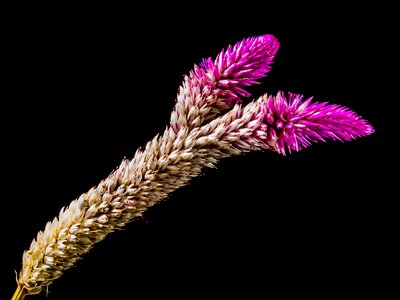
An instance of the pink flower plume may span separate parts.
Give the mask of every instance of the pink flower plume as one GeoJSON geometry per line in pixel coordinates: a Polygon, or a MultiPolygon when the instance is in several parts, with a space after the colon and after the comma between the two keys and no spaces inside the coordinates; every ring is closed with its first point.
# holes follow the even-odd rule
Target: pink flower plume
{"type": "Polygon", "coordinates": [[[215,60],[209,59],[204,60],[200,67],[196,65],[189,75],[184,77],[184,81],[178,91],[177,100],[175,107],[171,115],[171,125],[176,132],[182,127],[195,128],[211,120],[216,116],[232,108],[235,103],[241,101],[240,97],[247,97],[251,95],[242,88],[254,84],[269,71],[275,55],[279,47],[279,43],[273,35],[264,35],[245,39],[233,46],[229,46],[226,51],[222,50],[215,60]]]}
{"type": "MultiPolygon", "coordinates": [[[[236,102],[240,101],[240,97],[249,97],[251,94],[242,88],[258,83],[258,79],[266,75],[269,71],[274,58],[279,48],[279,43],[273,35],[263,35],[245,39],[232,46],[228,46],[227,50],[222,50],[218,55],[214,61],[210,58],[204,60],[201,65],[202,69],[207,73],[205,75],[222,91],[222,97],[228,102],[236,102]]],[[[199,68],[195,68],[195,72],[202,75],[199,68]]]]}
{"type": "Polygon", "coordinates": [[[263,111],[263,123],[260,129],[268,134],[263,138],[268,146],[273,148],[278,153],[285,155],[287,151],[299,151],[315,142],[330,140],[348,141],[360,137],[372,134],[375,130],[368,122],[346,107],[334,104],[311,102],[312,98],[307,99],[303,102],[303,96],[289,93],[287,98],[281,91],[276,97],[270,96],[265,96],[263,111]]]}

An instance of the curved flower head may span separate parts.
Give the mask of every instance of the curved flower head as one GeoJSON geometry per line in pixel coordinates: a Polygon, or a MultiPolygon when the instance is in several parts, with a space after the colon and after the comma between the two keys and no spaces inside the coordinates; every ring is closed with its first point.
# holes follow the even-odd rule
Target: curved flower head
{"type": "Polygon", "coordinates": [[[343,141],[348,141],[355,138],[372,134],[375,130],[368,122],[346,107],[334,104],[311,102],[312,98],[303,101],[303,96],[289,93],[287,98],[281,91],[276,97],[270,96],[265,99],[265,103],[263,110],[264,120],[262,125],[262,130],[268,133],[264,141],[278,153],[285,155],[287,151],[298,151],[309,146],[313,142],[325,141],[329,139],[343,141]]]}
{"type": "Polygon", "coordinates": [[[215,83],[220,89],[224,91],[223,95],[226,101],[240,101],[240,97],[249,97],[251,94],[242,88],[258,83],[257,80],[267,74],[271,68],[273,60],[279,48],[279,42],[273,35],[267,34],[261,36],[251,37],[243,40],[233,46],[229,45],[226,51],[222,50],[218,55],[214,61],[210,58],[203,61],[200,66],[205,70],[206,76],[215,83]]]}
{"type": "Polygon", "coordinates": [[[271,35],[263,35],[242,40],[233,46],[229,46],[226,51],[222,50],[215,60],[209,58],[203,61],[200,66],[195,65],[193,70],[189,75],[184,77],[184,81],[178,92],[176,105],[171,115],[171,125],[177,133],[181,127],[188,127],[189,129],[200,126],[216,117],[218,115],[232,108],[234,104],[241,101],[240,97],[247,97],[251,95],[242,88],[254,84],[270,70],[272,62],[279,47],[279,43],[275,37],[271,35]]]}
{"type": "Polygon", "coordinates": [[[64,271],[74,266],[78,259],[111,232],[122,227],[133,219],[142,215],[147,209],[168,196],[168,194],[188,183],[191,178],[201,175],[203,167],[212,167],[223,158],[251,151],[266,150],[270,149],[285,155],[287,151],[297,151],[308,146],[312,143],[329,139],[345,141],[373,133],[373,129],[371,125],[346,107],[324,103],[311,103],[311,98],[304,101],[301,95],[279,93],[276,97],[265,95],[243,107],[235,102],[240,102],[240,98],[251,95],[242,88],[253,84],[270,70],[271,64],[280,44],[272,35],[265,35],[244,40],[222,51],[215,60],[207,59],[186,77],[178,95],[177,102],[171,115],[170,125],[165,129],[164,133],[153,138],[143,150],[138,150],[132,160],[124,159],[120,166],[98,185],[82,195],[61,211],[58,218],[47,224],[44,231],[40,231],[28,250],[24,252],[22,269],[18,279],[18,287],[12,299],[19,300],[30,294],[37,294],[62,275],[64,271]]]}

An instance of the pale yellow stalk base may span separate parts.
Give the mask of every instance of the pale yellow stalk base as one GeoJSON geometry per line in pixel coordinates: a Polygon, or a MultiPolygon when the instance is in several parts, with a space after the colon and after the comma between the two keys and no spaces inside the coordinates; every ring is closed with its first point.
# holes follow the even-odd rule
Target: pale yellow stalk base
{"type": "Polygon", "coordinates": [[[27,291],[26,291],[24,287],[18,284],[18,286],[12,298],[10,299],[13,300],[23,300],[25,298],[26,294],[27,291]]]}

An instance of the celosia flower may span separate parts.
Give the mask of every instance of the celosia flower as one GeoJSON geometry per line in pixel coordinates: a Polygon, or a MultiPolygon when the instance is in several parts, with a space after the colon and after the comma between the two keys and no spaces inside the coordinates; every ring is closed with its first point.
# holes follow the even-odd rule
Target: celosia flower
{"type": "Polygon", "coordinates": [[[264,35],[256,37],[245,39],[233,46],[229,46],[226,51],[223,50],[214,61],[210,58],[204,60],[200,67],[194,65],[194,71],[190,72],[189,76],[185,76],[183,84],[180,88],[177,98],[177,102],[171,116],[171,126],[177,131],[183,126],[190,128],[194,128],[212,119],[217,115],[229,109],[237,102],[241,102],[241,97],[247,97],[251,95],[242,88],[257,83],[258,79],[266,75],[270,68],[276,53],[279,48],[279,44],[275,37],[271,35],[264,35]]]}
{"type": "Polygon", "coordinates": [[[374,133],[373,127],[354,112],[345,107],[334,104],[311,102],[312,98],[302,101],[303,95],[289,94],[288,98],[282,93],[278,93],[277,97],[268,97],[263,109],[265,121],[263,126],[267,132],[266,143],[278,153],[285,155],[287,151],[297,151],[309,146],[312,142],[325,141],[329,139],[343,141],[348,141],[356,138],[374,133]]]}
{"type": "Polygon", "coordinates": [[[329,139],[345,141],[372,133],[373,129],[367,122],[345,107],[323,103],[311,103],[311,99],[302,102],[302,96],[290,94],[287,98],[282,92],[275,97],[265,95],[243,107],[237,102],[250,95],[243,88],[254,83],[268,72],[279,44],[271,34],[258,37],[246,39],[220,53],[215,60],[207,59],[184,79],[184,83],[179,92],[176,105],[172,113],[170,124],[161,135],[148,142],[144,150],[138,150],[132,160],[124,159],[120,166],[98,185],[71,202],[69,206],[61,209],[60,215],[47,224],[44,231],[40,231],[28,250],[24,252],[22,269],[18,279],[18,288],[12,299],[23,299],[25,295],[38,293],[63,274],[65,270],[74,266],[78,259],[109,233],[138,217],[151,206],[163,199],[171,192],[184,185],[193,177],[200,175],[203,167],[212,167],[222,158],[255,150],[272,150],[284,155],[288,151],[298,151],[311,143],[329,139]]]}

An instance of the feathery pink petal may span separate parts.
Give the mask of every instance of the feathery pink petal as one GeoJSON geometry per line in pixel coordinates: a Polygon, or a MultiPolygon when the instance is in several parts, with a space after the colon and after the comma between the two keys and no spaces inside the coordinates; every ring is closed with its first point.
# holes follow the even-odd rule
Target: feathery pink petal
{"type": "Polygon", "coordinates": [[[360,137],[372,134],[374,130],[370,124],[348,108],[334,104],[311,102],[312,98],[303,101],[303,96],[289,93],[287,98],[281,91],[276,97],[270,96],[264,96],[263,118],[263,123],[261,127],[262,131],[266,132],[266,136],[261,136],[265,143],[279,153],[285,155],[287,151],[299,151],[315,142],[330,140],[348,141],[360,137]]]}

